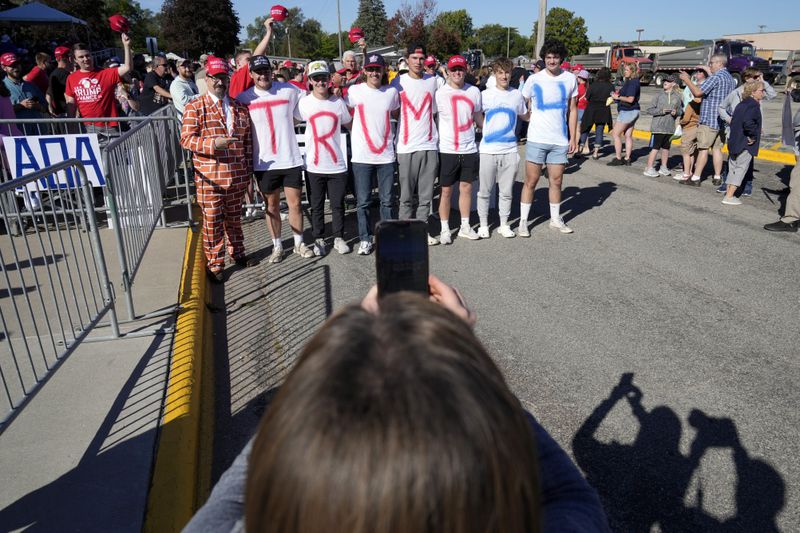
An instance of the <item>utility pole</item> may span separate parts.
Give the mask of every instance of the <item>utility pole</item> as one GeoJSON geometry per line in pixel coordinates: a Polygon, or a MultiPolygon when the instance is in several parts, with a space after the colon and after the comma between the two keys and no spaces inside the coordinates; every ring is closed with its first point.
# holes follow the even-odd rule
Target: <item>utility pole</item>
{"type": "Polygon", "coordinates": [[[758,25],[759,31],[761,33],[763,33],[764,29],[768,26],[764,25],[758,25]]]}
{"type": "Polygon", "coordinates": [[[641,33],[645,30],[643,29],[638,29],[634,30],[637,32],[637,47],[639,44],[641,39],[641,33]]]}
{"type": "Polygon", "coordinates": [[[508,27],[507,30],[507,52],[506,57],[508,58],[510,55],[510,27],[508,27]]]}
{"type": "Polygon", "coordinates": [[[546,28],[547,0],[539,0],[539,10],[537,28],[536,48],[533,52],[534,61],[539,55],[540,51],[543,47],[546,28]]]}
{"type": "Polygon", "coordinates": [[[342,34],[341,23],[340,4],[340,0],[337,0],[337,11],[338,33],[338,41],[339,57],[341,61],[343,53],[342,43],[342,39],[341,32],[342,34]]]}
{"type": "Polygon", "coordinates": [[[290,29],[288,26],[285,28],[286,32],[287,40],[288,56],[291,58],[292,57],[291,46],[290,29]]]}

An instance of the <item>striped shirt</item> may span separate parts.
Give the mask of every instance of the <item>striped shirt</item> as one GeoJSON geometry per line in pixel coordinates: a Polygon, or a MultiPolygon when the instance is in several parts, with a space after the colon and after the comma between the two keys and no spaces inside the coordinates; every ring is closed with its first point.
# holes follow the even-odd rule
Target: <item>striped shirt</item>
{"type": "Polygon", "coordinates": [[[193,152],[193,161],[197,186],[214,186],[227,189],[241,185],[250,179],[252,172],[252,138],[250,120],[247,107],[227,97],[222,102],[208,93],[188,102],[184,109],[180,140],[182,146],[193,152]],[[228,149],[220,150],[215,149],[214,142],[217,137],[236,137],[237,140],[230,144],[228,149]],[[225,112],[232,114],[226,118],[225,112]]]}
{"type": "Polygon", "coordinates": [[[703,98],[700,110],[700,118],[699,123],[716,130],[724,126],[721,121],[718,111],[720,105],[723,101],[736,87],[736,82],[725,67],[715,73],[704,82],[700,87],[703,93],[703,98]]]}

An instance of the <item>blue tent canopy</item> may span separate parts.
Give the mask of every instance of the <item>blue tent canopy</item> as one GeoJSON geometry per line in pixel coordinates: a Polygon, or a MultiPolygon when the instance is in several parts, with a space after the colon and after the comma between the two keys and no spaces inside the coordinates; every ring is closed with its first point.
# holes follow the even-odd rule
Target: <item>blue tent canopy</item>
{"type": "Polygon", "coordinates": [[[32,2],[27,4],[0,12],[0,22],[16,22],[34,24],[67,23],[84,25],[88,24],[84,21],[53,8],[37,2],[32,2]]]}

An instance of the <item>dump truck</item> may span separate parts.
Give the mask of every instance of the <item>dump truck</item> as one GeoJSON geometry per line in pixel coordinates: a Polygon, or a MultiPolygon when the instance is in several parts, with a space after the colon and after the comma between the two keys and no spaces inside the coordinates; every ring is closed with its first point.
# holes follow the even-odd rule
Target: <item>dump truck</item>
{"type": "Polygon", "coordinates": [[[789,54],[786,60],[783,64],[775,79],[775,85],[779,87],[786,85],[787,80],[791,79],[791,83],[796,86],[800,87],[800,50],[792,50],[789,54]]]}
{"type": "Polygon", "coordinates": [[[571,58],[571,63],[583,65],[588,72],[593,75],[601,68],[605,67],[610,69],[612,73],[612,77],[615,78],[621,75],[620,67],[625,63],[638,63],[640,71],[640,82],[645,85],[649,83],[652,79],[652,60],[645,56],[640,48],[632,45],[622,44],[617,44],[610,47],[610,49],[604,53],[588,54],[576,55],[571,58]]]}
{"type": "Polygon", "coordinates": [[[756,56],[754,45],[748,41],[719,39],[704,45],[656,54],[652,70],[654,84],[661,87],[665,78],[670,74],[675,74],[682,70],[692,70],[701,65],[708,65],[711,56],[715,54],[724,54],[728,59],[728,70],[739,85],[742,80],[742,72],[749,67],[754,67],[764,73],[764,78],[770,82],[774,79],[774,75],[770,70],[769,63],[764,59],[756,56]]]}

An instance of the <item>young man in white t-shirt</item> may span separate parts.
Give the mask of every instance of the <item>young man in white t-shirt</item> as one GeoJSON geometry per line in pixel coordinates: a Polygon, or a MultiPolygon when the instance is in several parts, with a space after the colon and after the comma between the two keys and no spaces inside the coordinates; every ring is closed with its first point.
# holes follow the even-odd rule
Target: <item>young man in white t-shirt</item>
{"type": "Polygon", "coordinates": [[[313,91],[299,100],[298,113],[301,119],[306,121],[305,141],[306,155],[306,177],[309,183],[312,225],[312,231],[315,242],[313,249],[316,256],[323,256],[328,252],[324,236],[324,204],[326,193],[329,199],[332,215],[332,231],[334,238],[334,249],[342,255],[351,251],[343,237],[344,227],[344,199],[347,180],[347,166],[346,157],[341,148],[340,135],[341,126],[350,127],[352,118],[343,99],[330,93],[330,72],[325,61],[314,61],[308,64],[308,77],[313,91]]]}
{"type": "Polygon", "coordinates": [[[259,188],[267,203],[267,220],[273,243],[273,250],[268,260],[271,264],[280,262],[284,256],[281,236],[282,226],[280,214],[280,193],[283,188],[289,212],[288,220],[293,234],[294,243],[293,252],[305,258],[314,257],[313,251],[303,243],[303,218],[301,210],[302,173],[303,161],[299,149],[294,129],[294,121],[299,118],[296,107],[303,93],[291,84],[272,81],[272,64],[265,55],[251,56],[249,67],[250,73],[255,85],[238,95],[236,100],[248,106],[254,138],[253,146],[254,172],[259,188]]]}
{"type": "MultiPolygon", "coordinates": [[[[435,123],[436,106],[435,95],[437,88],[443,84],[443,80],[439,77],[424,73],[425,50],[422,45],[411,44],[407,50],[408,71],[393,78],[392,85],[400,92],[401,110],[397,133],[397,152],[400,195],[399,218],[404,219],[416,218],[425,221],[429,218],[436,174],[438,169],[438,134],[435,123]],[[415,199],[417,206],[414,210],[415,199]]],[[[438,244],[438,240],[428,235],[428,245],[438,244]]]]}
{"type": "Polygon", "coordinates": [[[452,238],[449,223],[452,193],[452,188],[457,182],[459,189],[458,201],[460,216],[460,227],[458,236],[476,241],[479,237],[469,224],[472,195],[472,183],[478,178],[479,157],[475,139],[475,124],[482,127],[483,117],[481,110],[481,97],[479,89],[465,82],[467,63],[462,55],[451,56],[448,62],[449,77],[447,83],[437,90],[435,97],[438,112],[439,148],[439,178],[441,189],[439,209],[441,224],[440,243],[445,244],[452,244],[452,238]]]}
{"type": "Polygon", "coordinates": [[[565,46],[557,40],[547,40],[539,53],[545,64],[545,69],[527,78],[522,92],[530,108],[530,121],[527,134],[526,155],[526,180],[521,194],[519,236],[529,237],[528,219],[536,186],[541,175],[543,166],[547,165],[549,185],[550,227],[568,234],[574,231],[563,222],[560,212],[562,178],[568,155],[576,152],[578,144],[577,121],[577,81],[575,75],[560,68],[561,63],[566,54],[565,46]]]}
{"type": "Polygon", "coordinates": [[[500,224],[497,232],[505,238],[513,238],[515,234],[508,222],[511,210],[513,188],[519,163],[518,147],[515,133],[518,119],[527,120],[528,115],[525,101],[520,91],[509,86],[513,64],[508,58],[499,58],[493,64],[492,68],[495,85],[484,90],[481,95],[484,118],[480,148],[480,186],[477,200],[480,223],[478,234],[481,238],[490,238],[488,219],[490,200],[496,182],[499,189],[499,208],[500,224]]]}
{"type": "Polygon", "coordinates": [[[380,220],[392,219],[394,169],[396,159],[394,149],[394,137],[391,126],[391,116],[398,117],[400,105],[399,92],[393,87],[381,84],[386,70],[385,58],[378,54],[369,54],[365,63],[366,83],[357,84],[350,87],[346,99],[348,107],[353,115],[353,122],[351,130],[351,159],[357,203],[357,214],[360,243],[357,253],[361,255],[368,255],[372,250],[373,225],[370,220],[370,211],[373,177],[377,178],[380,201],[380,220]]]}

